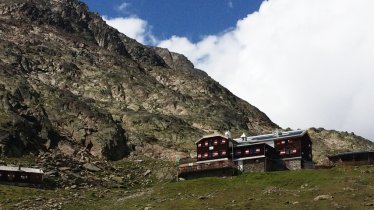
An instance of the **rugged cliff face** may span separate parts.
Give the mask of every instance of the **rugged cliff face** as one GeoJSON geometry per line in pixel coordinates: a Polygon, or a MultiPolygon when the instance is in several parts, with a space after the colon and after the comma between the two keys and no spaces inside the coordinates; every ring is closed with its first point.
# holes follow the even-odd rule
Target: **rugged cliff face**
{"type": "Polygon", "coordinates": [[[72,154],[82,147],[89,148],[92,154],[109,159],[120,159],[133,150],[140,151],[157,145],[159,154],[166,148],[172,151],[193,149],[193,142],[202,135],[213,130],[232,130],[236,135],[244,131],[255,133],[271,130],[277,126],[261,111],[235,96],[202,71],[197,69],[183,56],[164,49],[144,46],[122,34],[109,26],[96,14],[89,12],[85,4],[75,0],[19,0],[0,2],[0,155],[17,156],[25,153],[56,148],[72,154]]]}
{"type": "MultiPolygon", "coordinates": [[[[89,12],[86,5],[76,0],[2,0],[0,4],[0,155],[17,156],[30,152],[35,153],[55,148],[72,155],[82,148],[88,148],[93,155],[113,160],[122,158],[131,152],[146,154],[153,157],[170,158],[177,152],[188,152],[194,149],[193,141],[214,130],[231,130],[235,137],[244,132],[251,134],[267,133],[278,127],[260,110],[237,97],[211,78],[204,72],[195,68],[185,56],[171,52],[166,49],[144,46],[107,25],[98,14],[89,12]]],[[[340,133],[311,129],[310,133],[314,143],[314,153],[317,161],[322,161],[329,152],[346,150],[370,148],[371,142],[356,136],[343,137],[340,133]]]]}
{"type": "Polygon", "coordinates": [[[313,160],[319,164],[326,164],[328,160],[327,156],[336,154],[342,152],[359,151],[363,151],[374,150],[374,143],[360,136],[358,136],[353,133],[334,131],[336,130],[326,130],[322,128],[311,128],[307,130],[313,142],[313,160]]]}

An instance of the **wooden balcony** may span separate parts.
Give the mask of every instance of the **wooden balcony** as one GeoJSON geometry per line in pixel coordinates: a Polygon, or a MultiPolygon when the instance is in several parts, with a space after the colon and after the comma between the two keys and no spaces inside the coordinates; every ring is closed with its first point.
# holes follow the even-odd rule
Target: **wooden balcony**
{"type": "Polygon", "coordinates": [[[195,163],[197,162],[181,165],[179,168],[179,176],[180,174],[191,173],[195,173],[208,171],[217,170],[232,169],[236,169],[236,165],[230,160],[225,160],[223,161],[216,161],[205,163],[195,163]]]}

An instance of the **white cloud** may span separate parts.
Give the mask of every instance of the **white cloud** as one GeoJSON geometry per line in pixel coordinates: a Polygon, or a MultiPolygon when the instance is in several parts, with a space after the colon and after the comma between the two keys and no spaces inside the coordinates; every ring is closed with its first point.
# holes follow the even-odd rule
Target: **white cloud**
{"type": "Polygon", "coordinates": [[[120,5],[119,5],[117,9],[120,11],[126,11],[126,8],[127,10],[130,4],[126,2],[124,2],[120,5]]]}
{"type": "Polygon", "coordinates": [[[303,128],[313,126],[352,131],[373,139],[374,135],[372,120],[374,116],[374,45],[374,14],[372,10],[374,2],[369,0],[354,1],[346,0],[335,1],[331,0],[301,0],[297,1],[289,0],[272,0],[263,2],[259,12],[249,15],[242,20],[238,21],[236,28],[219,36],[209,36],[197,43],[192,43],[181,37],[174,37],[160,43],[160,46],[183,53],[193,61],[197,67],[206,70],[210,75],[239,96],[258,107],[270,116],[272,120],[284,127],[303,128]]]}
{"type": "Polygon", "coordinates": [[[111,26],[115,28],[120,32],[127,35],[129,37],[135,39],[139,42],[145,44],[151,44],[156,43],[157,40],[155,38],[152,34],[151,32],[151,28],[148,24],[147,21],[141,19],[135,16],[129,17],[125,17],[109,18],[104,16],[103,18],[106,23],[111,26]]]}
{"type": "MultiPolygon", "coordinates": [[[[374,116],[374,16],[372,10],[374,6],[374,1],[368,0],[353,1],[349,0],[271,0],[262,2],[260,10],[237,22],[236,28],[219,35],[209,36],[196,43],[190,42],[187,38],[174,36],[167,40],[161,41],[158,45],[186,55],[199,68],[204,70],[235,94],[261,109],[275,122],[283,127],[300,128],[307,128],[312,126],[351,131],[374,140],[374,132],[372,120],[374,116]]],[[[141,32],[137,35],[140,40],[144,40],[141,32]]]]}

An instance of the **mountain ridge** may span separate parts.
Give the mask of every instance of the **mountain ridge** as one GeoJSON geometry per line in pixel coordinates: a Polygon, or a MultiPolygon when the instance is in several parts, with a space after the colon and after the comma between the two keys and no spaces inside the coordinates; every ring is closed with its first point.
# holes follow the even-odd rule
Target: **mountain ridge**
{"type": "Polygon", "coordinates": [[[141,148],[146,144],[156,144],[176,150],[183,148],[193,148],[192,141],[205,133],[215,130],[230,129],[237,133],[248,130],[248,125],[259,130],[271,130],[277,126],[261,111],[240,99],[200,70],[195,69],[185,56],[170,52],[166,49],[143,46],[107,25],[99,15],[89,12],[85,4],[75,0],[47,1],[38,0],[30,1],[20,1],[13,2],[7,1],[0,4],[1,24],[1,48],[6,50],[0,56],[3,78],[15,80],[11,83],[2,80],[3,88],[2,92],[3,98],[2,114],[9,118],[0,127],[15,128],[15,124],[8,122],[19,116],[26,125],[47,124],[47,128],[36,126],[33,131],[37,139],[29,139],[30,135],[24,134],[20,136],[2,129],[5,137],[2,152],[9,155],[21,155],[17,148],[26,148],[29,141],[36,141],[34,150],[47,150],[54,147],[58,147],[65,142],[72,143],[70,152],[86,146],[93,154],[110,159],[120,159],[134,149],[141,148]],[[35,92],[32,103],[27,103],[24,99],[31,92],[35,92]],[[22,87],[16,84],[23,84],[25,93],[18,95],[22,87]],[[42,123],[34,115],[42,116],[46,123],[42,123]],[[53,139],[47,135],[41,135],[42,132],[53,133],[53,139]],[[10,143],[19,141],[18,146],[12,147],[10,143]],[[14,104],[10,103],[12,97],[14,104]],[[39,107],[39,111],[34,108],[39,107]]]}
{"type": "MultiPolygon", "coordinates": [[[[218,130],[231,130],[235,136],[244,132],[253,135],[271,132],[279,127],[268,118],[262,111],[241,99],[215,81],[205,72],[196,68],[185,56],[162,48],[145,46],[110,27],[98,14],[89,12],[87,5],[77,0],[18,0],[0,2],[0,102],[0,155],[19,156],[23,154],[44,152],[56,148],[72,155],[84,147],[96,156],[111,160],[118,160],[130,154],[147,153],[154,157],[162,157],[172,160],[177,153],[186,155],[195,149],[193,142],[203,135],[218,130]]],[[[334,138],[328,136],[324,139],[312,132],[317,143],[327,141],[334,138]]],[[[360,149],[371,148],[369,143],[360,145],[360,149]]],[[[325,150],[330,148],[321,146],[318,150],[325,150]]],[[[328,153],[321,153],[321,161],[328,153]]]]}

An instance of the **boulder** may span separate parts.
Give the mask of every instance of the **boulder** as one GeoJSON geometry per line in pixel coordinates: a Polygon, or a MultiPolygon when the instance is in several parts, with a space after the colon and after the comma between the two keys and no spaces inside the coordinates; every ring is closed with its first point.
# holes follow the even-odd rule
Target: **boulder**
{"type": "Polygon", "coordinates": [[[151,170],[147,169],[149,170],[146,170],[143,174],[143,176],[148,176],[151,172],[151,170]]]}
{"type": "Polygon", "coordinates": [[[98,172],[102,170],[95,165],[91,163],[86,163],[83,165],[83,169],[84,168],[89,171],[94,172],[98,172]]]}
{"type": "Polygon", "coordinates": [[[313,200],[315,201],[324,200],[332,200],[333,198],[333,196],[329,195],[320,195],[316,196],[313,200]]]}

